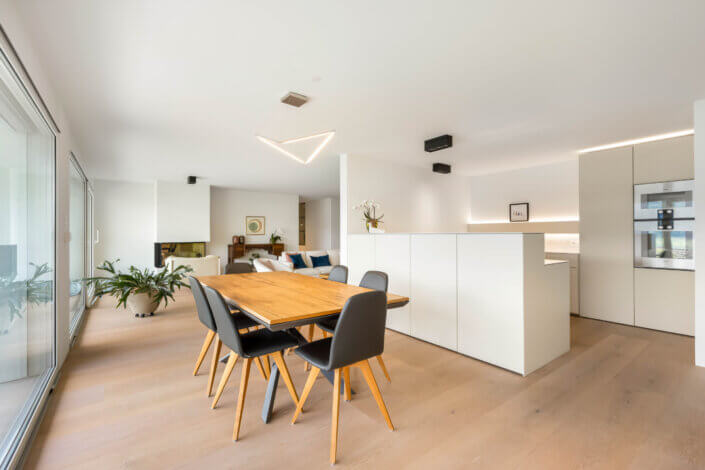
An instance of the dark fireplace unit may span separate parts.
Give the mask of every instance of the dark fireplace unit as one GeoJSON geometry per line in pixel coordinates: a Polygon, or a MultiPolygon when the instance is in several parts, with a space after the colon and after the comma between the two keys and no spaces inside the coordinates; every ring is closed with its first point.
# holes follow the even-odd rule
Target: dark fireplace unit
{"type": "Polygon", "coordinates": [[[186,257],[194,257],[192,258],[203,257],[206,255],[206,242],[163,242],[154,244],[154,263],[155,267],[164,267],[164,262],[169,256],[186,257]]]}

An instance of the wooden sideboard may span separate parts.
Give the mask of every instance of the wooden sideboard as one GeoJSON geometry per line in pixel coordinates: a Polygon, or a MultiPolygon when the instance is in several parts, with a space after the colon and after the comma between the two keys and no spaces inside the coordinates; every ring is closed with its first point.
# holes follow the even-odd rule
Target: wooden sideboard
{"type": "Polygon", "coordinates": [[[264,250],[277,257],[281,255],[284,250],[284,244],[280,243],[273,244],[269,243],[257,244],[241,244],[228,244],[228,263],[232,263],[234,260],[245,256],[248,251],[258,249],[264,250]]]}

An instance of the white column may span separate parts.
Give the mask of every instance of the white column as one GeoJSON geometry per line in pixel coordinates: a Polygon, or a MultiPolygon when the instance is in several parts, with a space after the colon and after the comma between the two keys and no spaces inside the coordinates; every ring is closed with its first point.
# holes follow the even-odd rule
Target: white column
{"type": "Polygon", "coordinates": [[[341,154],[339,157],[339,187],[340,193],[339,197],[340,205],[339,219],[340,235],[340,263],[343,265],[348,265],[347,249],[348,219],[348,211],[350,210],[350,206],[348,202],[348,158],[347,154],[341,154]]]}
{"type": "Polygon", "coordinates": [[[694,241],[696,270],[695,276],[695,363],[699,366],[705,367],[705,99],[694,103],[694,116],[695,142],[694,146],[695,162],[695,185],[694,198],[696,222],[695,240],[694,241]]]}

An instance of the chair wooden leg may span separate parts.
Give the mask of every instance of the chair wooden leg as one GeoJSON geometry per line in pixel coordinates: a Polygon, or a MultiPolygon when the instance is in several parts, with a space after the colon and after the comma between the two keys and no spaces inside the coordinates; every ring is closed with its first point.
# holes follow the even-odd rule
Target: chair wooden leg
{"type": "Polygon", "coordinates": [[[216,333],[216,342],[213,353],[212,357],[207,386],[207,395],[209,398],[212,394],[212,389],[214,381],[220,354],[222,343],[216,333]]]}
{"type": "Polygon", "coordinates": [[[239,433],[248,383],[249,379],[249,375],[252,359],[250,358],[244,358],[241,378],[237,403],[233,435],[233,441],[237,441],[239,437],[239,433]]]}
{"type": "Polygon", "coordinates": [[[313,366],[306,382],[300,398],[295,412],[292,418],[291,424],[294,424],[299,415],[302,411],[305,402],[313,386],[320,371],[321,370],[313,366]]]}
{"type": "Polygon", "coordinates": [[[267,376],[268,378],[271,374],[271,368],[270,355],[267,355],[262,358],[263,359],[262,363],[263,361],[264,368],[267,374],[267,376]]]}
{"type": "Polygon", "coordinates": [[[205,339],[198,357],[194,368],[193,375],[196,376],[201,365],[214,338],[216,333],[212,330],[208,330],[205,339]]]}
{"type": "Polygon", "coordinates": [[[389,430],[394,430],[392,422],[387,409],[385,405],[368,361],[365,360],[358,363],[357,364],[362,371],[366,381],[388,426],[389,430]]]}
{"type": "Polygon", "coordinates": [[[266,382],[270,378],[266,371],[261,360],[261,357],[256,357],[254,360],[257,367],[260,373],[266,382]]]}
{"type": "Polygon", "coordinates": [[[324,330],[322,330],[323,336],[323,338],[327,338],[328,336],[328,332],[324,330]]]}
{"type": "Polygon", "coordinates": [[[340,375],[341,369],[335,369],[334,378],[332,414],[331,433],[330,456],[330,463],[331,465],[335,464],[336,459],[338,430],[340,395],[340,375]]]}
{"type": "Polygon", "coordinates": [[[346,367],[343,369],[344,387],[345,401],[351,401],[351,394],[350,371],[350,367],[346,367]]]}
{"type": "Polygon", "coordinates": [[[231,352],[227,363],[224,371],[221,377],[214,399],[211,405],[211,409],[215,409],[222,394],[231,374],[234,367],[239,357],[235,352],[231,352]]]}
{"type": "Polygon", "coordinates": [[[377,358],[379,364],[388,382],[391,383],[391,378],[381,355],[378,355],[377,358]]]}
{"type": "Polygon", "coordinates": [[[284,380],[294,404],[298,407],[299,402],[299,398],[294,385],[287,366],[281,351],[272,354],[274,360],[284,380]]]}

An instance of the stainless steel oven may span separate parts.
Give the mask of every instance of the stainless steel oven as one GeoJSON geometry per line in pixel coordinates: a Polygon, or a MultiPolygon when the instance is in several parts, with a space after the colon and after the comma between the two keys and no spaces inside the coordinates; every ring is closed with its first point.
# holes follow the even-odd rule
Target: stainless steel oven
{"type": "Polygon", "coordinates": [[[679,181],[665,182],[634,185],[634,220],[654,220],[659,218],[658,210],[672,210],[671,217],[675,219],[686,219],[695,218],[693,202],[693,198],[694,180],[683,180],[679,181]]]}
{"type": "Polygon", "coordinates": [[[693,241],[695,220],[667,220],[635,221],[634,243],[635,255],[635,267],[687,270],[694,270],[693,241]]]}

